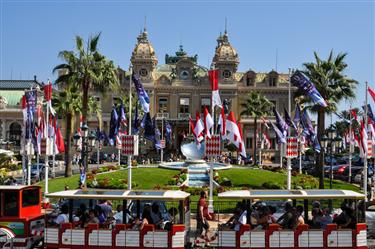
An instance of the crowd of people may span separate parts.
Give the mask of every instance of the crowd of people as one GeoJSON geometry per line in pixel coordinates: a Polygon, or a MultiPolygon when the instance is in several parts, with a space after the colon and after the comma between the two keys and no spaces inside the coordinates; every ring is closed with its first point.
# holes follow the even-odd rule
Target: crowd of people
{"type": "MultiPolygon", "coordinates": [[[[250,206],[244,201],[242,202],[238,202],[232,216],[228,219],[226,223],[219,225],[219,230],[226,230],[239,231],[241,226],[242,225],[249,224],[253,230],[258,230],[267,229],[270,224],[278,224],[281,229],[295,229],[300,225],[306,224],[313,229],[325,229],[328,224],[337,224],[338,228],[342,228],[355,229],[357,222],[357,215],[355,209],[347,202],[343,202],[341,205],[341,211],[337,214],[332,214],[329,208],[323,208],[318,200],[312,203],[312,209],[310,215],[305,216],[303,206],[300,205],[294,206],[289,202],[284,202],[284,213],[281,215],[275,215],[277,210],[274,206],[268,205],[264,202],[258,202],[250,206]],[[309,219],[305,221],[305,217],[309,217],[309,219]]],[[[210,238],[208,234],[210,226],[208,220],[210,220],[211,216],[208,211],[208,206],[206,201],[207,197],[207,192],[202,190],[197,207],[197,227],[195,239],[195,243],[198,244],[202,242],[198,238],[203,239],[206,245],[215,240],[217,236],[217,233],[210,238]]]]}
{"type": "MultiPolygon", "coordinates": [[[[73,214],[72,220],[76,227],[86,228],[90,224],[97,224],[103,228],[107,228],[112,227],[117,224],[129,224],[133,230],[142,230],[145,225],[149,224],[153,224],[156,229],[161,229],[170,230],[173,223],[175,223],[177,218],[178,212],[177,208],[173,207],[169,208],[166,214],[162,214],[160,210],[159,204],[155,202],[151,204],[145,204],[140,217],[134,217],[128,209],[124,209],[123,205],[118,205],[115,211],[113,210],[111,201],[103,200],[99,204],[94,206],[92,209],[88,209],[84,203],[81,203],[79,207],[73,214]],[[124,216],[124,211],[127,222],[123,220],[124,216]]],[[[69,223],[69,206],[66,204],[62,204],[59,215],[55,218],[50,220],[50,225],[59,225],[63,223],[69,223]]]]}

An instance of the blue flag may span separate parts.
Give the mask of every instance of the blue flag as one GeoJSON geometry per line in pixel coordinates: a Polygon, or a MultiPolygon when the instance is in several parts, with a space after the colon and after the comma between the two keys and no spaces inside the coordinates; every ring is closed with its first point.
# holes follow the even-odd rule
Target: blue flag
{"type": "Polygon", "coordinates": [[[286,138],[285,136],[273,122],[270,122],[274,130],[276,135],[277,141],[278,144],[282,144],[286,143],[286,138]]]}
{"type": "Polygon", "coordinates": [[[109,143],[113,146],[116,140],[116,137],[118,133],[119,125],[118,127],[119,122],[119,118],[115,107],[113,107],[111,114],[110,124],[109,137],[109,143]]]}
{"type": "Polygon", "coordinates": [[[318,104],[324,107],[327,107],[327,103],[323,98],[316,88],[314,84],[301,72],[297,70],[291,77],[291,83],[302,91],[303,91],[305,95],[309,96],[315,104],[318,104]]]}
{"type": "Polygon", "coordinates": [[[273,107],[273,111],[276,119],[276,124],[281,133],[283,134],[285,138],[286,137],[288,128],[289,128],[288,124],[287,124],[278,112],[275,107],[273,107]]]}
{"type": "Polygon", "coordinates": [[[307,110],[304,110],[304,111],[301,117],[301,123],[303,130],[303,136],[307,138],[310,142],[314,143],[315,137],[316,139],[316,134],[310,118],[309,117],[307,110]]]}
{"type": "Polygon", "coordinates": [[[285,122],[290,126],[288,127],[293,127],[295,131],[296,130],[297,132],[297,128],[295,124],[291,118],[287,110],[286,109],[285,107],[284,110],[284,114],[285,122]]]}
{"type": "Polygon", "coordinates": [[[140,101],[142,108],[145,113],[148,113],[150,108],[150,101],[149,97],[142,84],[138,75],[133,74],[132,77],[132,79],[134,83],[138,98],[139,102],[140,101]]]}
{"type": "MultiPolygon", "coordinates": [[[[375,118],[371,107],[369,103],[367,106],[367,114],[370,119],[374,122],[375,122],[375,118]]],[[[365,112],[365,106],[362,106],[362,107],[365,112]]]]}
{"type": "Polygon", "coordinates": [[[321,147],[319,142],[316,136],[315,137],[313,144],[313,149],[318,153],[322,152],[321,151],[321,147]]]}
{"type": "Polygon", "coordinates": [[[154,141],[155,137],[155,128],[152,120],[149,113],[145,113],[143,118],[142,122],[144,129],[144,138],[150,140],[150,141],[154,141]]]}
{"type": "Polygon", "coordinates": [[[134,116],[134,120],[132,124],[132,132],[134,135],[138,134],[139,130],[138,124],[139,122],[138,111],[137,104],[135,107],[135,112],[134,110],[135,115],[134,116]]]}
{"type": "Polygon", "coordinates": [[[166,125],[166,142],[169,144],[171,144],[172,140],[172,129],[171,125],[167,120],[166,125]]]}
{"type": "Polygon", "coordinates": [[[299,126],[301,118],[301,112],[299,104],[296,104],[295,111],[294,120],[293,120],[295,124],[295,125],[299,126]]]}
{"type": "Polygon", "coordinates": [[[160,141],[161,133],[157,126],[155,126],[155,137],[154,141],[155,147],[158,151],[159,150],[161,149],[161,143],[160,141]]]}

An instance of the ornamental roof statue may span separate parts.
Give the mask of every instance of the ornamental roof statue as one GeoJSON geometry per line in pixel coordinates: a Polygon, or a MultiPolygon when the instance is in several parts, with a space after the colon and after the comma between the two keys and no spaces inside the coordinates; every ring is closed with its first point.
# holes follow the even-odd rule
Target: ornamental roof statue
{"type": "Polygon", "coordinates": [[[216,66],[217,63],[223,62],[228,63],[233,63],[236,67],[239,63],[239,58],[237,53],[235,49],[230,43],[228,37],[227,30],[225,30],[224,35],[220,34],[218,38],[217,39],[217,43],[218,43],[215,50],[215,55],[213,59],[213,64],[216,66]]]}
{"type": "Polygon", "coordinates": [[[146,28],[144,28],[140,33],[137,38],[137,43],[132,53],[131,60],[133,64],[140,61],[152,61],[153,66],[157,66],[158,60],[156,56],[155,51],[151,43],[148,39],[148,34],[146,30],[146,28]]]}

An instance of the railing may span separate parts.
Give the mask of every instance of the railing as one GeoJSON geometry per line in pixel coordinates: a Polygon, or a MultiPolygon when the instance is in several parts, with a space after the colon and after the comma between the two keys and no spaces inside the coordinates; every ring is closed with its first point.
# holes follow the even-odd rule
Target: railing
{"type": "Polygon", "coordinates": [[[178,113],[178,118],[181,119],[187,119],[185,120],[189,119],[190,115],[190,113],[178,113]]]}

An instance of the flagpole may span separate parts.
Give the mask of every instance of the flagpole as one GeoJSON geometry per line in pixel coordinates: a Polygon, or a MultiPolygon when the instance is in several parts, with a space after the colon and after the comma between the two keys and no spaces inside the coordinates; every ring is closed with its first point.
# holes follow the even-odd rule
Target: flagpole
{"type": "Polygon", "coordinates": [[[352,107],[350,104],[349,117],[349,122],[350,120],[349,129],[349,177],[348,182],[351,183],[352,171],[352,140],[352,118],[351,111],[352,107]]]}
{"type": "MultiPolygon", "coordinates": [[[[46,147],[45,164],[45,192],[44,190],[45,197],[47,193],[48,195],[48,179],[49,167],[48,163],[49,145],[49,112],[48,103],[46,103],[46,127],[47,131],[46,142],[46,147]]],[[[46,200],[46,197],[45,198],[46,200]]]]}
{"type": "MultiPolygon", "coordinates": [[[[56,147],[56,130],[54,131],[53,142],[53,149],[52,162],[51,177],[54,178],[55,178],[55,163],[56,147]]],[[[56,128],[57,130],[57,127],[56,128]]]]}
{"type": "MultiPolygon", "coordinates": [[[[287,160],[287,189],[290,190],[291,188],[291,159],[288,155],[287,160]]],[[[288,91],[288,112],[291,113],[291,68],[289,68],[289,72],[288,74],[289,78],[288,91]]],[[[291,129],[289,124],[288,129],[288,136],[290,136],[291,129]]]]}
{"type": "MultiPolygon", "coordinates": [[[[163,141],[164,139],[164,111],[162,108],[162,128],[161,135],[163,141]]],[[[161,162],[163,162],[164,153],[163,146],[161,146],[161,162]]],[[[156,104],[155,107],[156,109],[156,104]]]]}
{"type": "MultiPolygon", "coordinates": [[[[211,162],[210,165],[209,187],[210,189],[209,198],[209,202],[208,209],[209,213],[214,213],[213,198],[213,162],[211,162]]],[[[213,125],[211,129],[211,134],[215,134],[215,110],[213,98],[212,92],[212,88],[211,91],[211,111],[213,119],[213,125]]],[[[211,84],[213,85],[213,81],[211,84]]]]}
{"type": "MultiPolygon", "coordinates": [[[[132,66],[130,63],[129,70],[130,74],[129,81],[129,120],[128,124],[129,132],[128,130],[129,135],[131,135],[132,127],[132,90],[131,92],[132,86],[132,66]]],[[[132,188],[132,165],[131,160],[132,162],[131,155],[129,155],[128,158],[128,190],[131,190],[132,188]]]]}
{"type": "MultiPolygon", "coordinates": [[[[366,151],[364,151],[364,168],[363,172],[364,178],[363,186],[364,190],[365,199],[367,202],[367,187],[368,181],[367,170],[368,164],[367,159],[368,149],[366,145],[366,151]]],[[[366,80],[365,87],[366,85],[365,92],[365,132],[367,132],[368,122],[368,101],[367,97],[368,87],[368,83],[366,80]]],[[[365,141],[366,143],[368,142],[366,141],[365,141]]],[[[363,142],[363,139],[362,140],[363,142]]]]}

